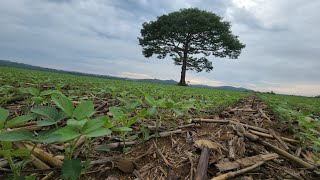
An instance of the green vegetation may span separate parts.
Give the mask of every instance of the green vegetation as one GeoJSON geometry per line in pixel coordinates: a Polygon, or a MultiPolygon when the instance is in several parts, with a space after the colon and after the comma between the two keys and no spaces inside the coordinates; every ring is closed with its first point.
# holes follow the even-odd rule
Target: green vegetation
{"type": "MultiPolygon", "coordinates": [[[[14,177],[19,177],[22,168],[29,162],[28,158],[34,149],[15,149],[13,145],[17,142],[29,141],[34,143],[35,148],[37,144],[55,144],[68,143],[63,152],[65,159],[62,165],[62,177],[68,179],[77,179],[88,167],[91,153],[98,150],[107,151],[109,147],[99,146],[92,146],[97,139],[103,137],[106,142],[121,141],[125,142],[133,139],[148,140],[151,135],[147,125],[173,127],[177,125],[187,123],[187,120],[193,117],[201,117],[206,118],[245,97],[248,93],[174,86],[103,79],[46,72],[4,67],[0,67],[0,107],[0,140],[2,149],[0,153],[10,164],[14,177]],[[85,137],[84,156],[80,160],[77,153],[75,153],[77,139],[85,137]],[[35,131],[15,129],[29,122],[34,122],[40,129],[35,131]],[[14,161],[18,156],[22,161],[14,161]]],[[[122,151],[127,152],[129,147],[124,147],[122,151]]],[[[157,129],[155,135],[157,138],[157,129]]]]}
{"type": "Polygon", "coordinates": [[[179,85],[186,86],[186,81],[185,79],[187,70],[192,70],[198,72],[200,72],[204,70],[208,72],[213,69],[212,62],[207,59],[208,56],[212,56],[221,58],[226,57],[237,59],[245,45],[240,42],[237,36],[233,35],[230,29],[231,27],[230,23],[226,21],[222,21],[221,17],[213,13],[195,8],[187,8],[158,17],[156,21],[145,22],[141,31],[141,36],[139,39],[139,43],[143,48],[143,55],[148,58],[156,54],[158,59],[163,59],[168,55],[173,58],[175,65],[181,66],[182,70],[179,85]]]}
{"type": "Polygon", "coordinates": [[[281,95],[263,94],[259,94],[260,98],[267,103],[268,107],[275,113],[276,118],[287,125],[293,132],[296,136],[301,137],[307,147],[308,146],[312,143],[312,149],[316,151],[320,151],[320,99],[316,98],[295,96],[281,95]]]}
{"type": "MultiPolygon", "coordinates": [[[[216,113],[235,103],[250,94],[250,93],[178,86],[105,79],[56,73],[5,67],[0,67],[0,156],[7,160],[15,178],[20,177],[23,169],[30,162],[30,156],[38,145],[59,145],[64,144],[61,154],[65,159],[60,165],[62,173],[61,177],[65,179],[78,179],[89,167],[91,154],[97,151],[108,151],[109,147],[104,144],[99,144],[102,138],[104,142],[125,142],[135,140],[143,141],[148,140],[152,137],[158,137],[158,128],[165,126],[173,128],[178,125],[186,124],[190,118],[210,118],[216,113]],[[83,156],[79,156],[76,143],[81,138],[85,138],[81,151],[83,156]],[[16,143],[21,143],[27,141],[32,142],[29,148],[23,149],[17,147],[16,143]],[[19,128],[31,123],[40,128],[36,130],[20,129],[19,128]],[[157,127],[154,133],[149,126],[157,127]]],[[[320,99],[303,97],[268,94],[258,94],[282,123],[287,124],[289,129],[304,140],[305,148],[310,148],[314,151],[320,151],[319,129],[320,99]]],[[[131,147],[125,146],[122,149],[125,154],[131,147]]],[[[36,178],[31,176],[25,178],[32,179],[36,178]]]]}

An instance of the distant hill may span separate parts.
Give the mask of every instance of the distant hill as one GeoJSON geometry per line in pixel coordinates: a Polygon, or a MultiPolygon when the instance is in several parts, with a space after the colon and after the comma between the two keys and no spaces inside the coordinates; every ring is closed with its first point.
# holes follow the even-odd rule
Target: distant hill
{"type": "MultiPolygon", "coordinates": [[[[126,80],[138,82],[144,82],[161,84],[174,85],[178,84],[178,82],[171,80],[150,79],[137,79],[125,78],[110,76],[106,75],[102,75],[85,73],[71,71],[67,71],[54,69],[36,66],[31,65],[27,64],[14,62],[6,60],[0,60],[0,66],[12,67],[26,69],[36,70],[50,72],[62,73],[75,75],[84,76],[94,77],[110,79],[126,80]]],[[[193,85],[191,84],[192,87],[203,88],[215,89],[228,90],[234,91],[249,92],[255,92],[252,90],[248,89],[239,87],[225,86],[220,86],[216,87],[205,85],[197,85],[199,84],[193,85]]]]}

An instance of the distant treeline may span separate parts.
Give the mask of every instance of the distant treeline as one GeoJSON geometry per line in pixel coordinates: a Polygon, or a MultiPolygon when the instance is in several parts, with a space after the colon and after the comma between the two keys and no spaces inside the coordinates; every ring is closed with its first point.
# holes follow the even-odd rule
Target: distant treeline
{"type": "MultiPolygon", "coordinates": [[[[137,79],[125,78],[117,77],[106,75],[102,75],[85,73],[70,71],[59,70],[50,68],[40,67],[22,63],[14,62],[6,60],[0,60],[0,66],[14,67],[17,68],[28,69],[42,71],[60,73],[75,75],[82,76],[111,79],[122,80],[126,80],[139,82],[158,83],[158,84],[175,85],[179,83],[177,81],[171,80],[150,79],[137,79]]],[[[214,89],[229,90],[234,91],[249,92],[253,92],[255,91],[249,89],[238,87],[228,86],[224,86],[214,87],[206,85],[191,85],[192,87],[203,88],[214,89]]]]}

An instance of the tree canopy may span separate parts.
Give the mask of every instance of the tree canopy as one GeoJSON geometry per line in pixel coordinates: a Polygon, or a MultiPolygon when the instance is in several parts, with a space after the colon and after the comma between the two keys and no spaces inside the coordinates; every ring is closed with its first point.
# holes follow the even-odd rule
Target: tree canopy
{"type": "Polygon", "coordinates": [[[188,8],[157,17],[157,20],[143,23],[141,31],[141,37],[139,37],[139,43],[143,48],[143,55],[148,58],[156,54],[158,59],[164,59],[168,55],[172,57],[175,65],[180,65],[182,68],[179,85],[186,85],[185,76],[187,70],[193,70],[199,72],[204,70],[208,72],[212,70],[213,68],[212,62],[207,59],[208,56],[213,56],[222,58],[227,56],[232,59],[237,59],[245,45],[238,40],[238,36],[233,35],[230,29],[231,27],[230,23],[226,21],[222,21],[221,17],[213,13],[195,8],[188,8]]]}

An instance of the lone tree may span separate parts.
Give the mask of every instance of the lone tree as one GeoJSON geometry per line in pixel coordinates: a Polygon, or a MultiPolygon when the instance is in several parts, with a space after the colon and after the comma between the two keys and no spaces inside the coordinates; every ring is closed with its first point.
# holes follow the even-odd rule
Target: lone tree
{"type": "Polygon", "coordinates": [[[238,40],[238,36],[233,35],[230,30],[231,26],[229,22],[223,21],[221,17],[213,13],[195,8],[187,8],[158,17],[156,21],[152,21],[143,23],[141,31],[141,37],[139,37],[139,43],[143,48],[143,55],[148,58],[156,54],[158,59],[163,59],[168,55],[172,56],[175,65],[182,65],[181,77],[179,85],[186,86],[186,81],[185,79],[187,70],[193,70],[199,72],[205,70],[207,73],[213,69],[212,62],[207,59],[208,56],[223,57],[227,56],[232,59],[237,59],[245,45],[238,40]]]}

